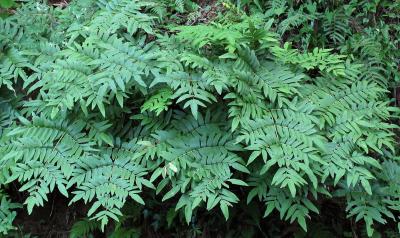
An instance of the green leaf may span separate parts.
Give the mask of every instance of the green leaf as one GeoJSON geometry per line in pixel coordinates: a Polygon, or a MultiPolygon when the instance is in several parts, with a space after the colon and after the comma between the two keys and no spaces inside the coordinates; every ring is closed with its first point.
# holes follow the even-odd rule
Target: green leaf
{"type": "Polygon", "coordinates": [[[61,194],[62,194],[66,197],[68,197],[68,193],[65,186],[60,182],[58,182],[57,185],[57,187],[61,194]]]}
{"type": "Polygon", "coordinates": [[[263,217],[267,217],[275,208],[275,204],[273,203],[268,203],[267,206],[266,210],[263,217]]]}
{"type": "Polygon", "coordinates": [[[297,218],[297,220],[302,229],[306,232],[307,232],[307,227],[304,216],[299,215],[297,218]]]}
{"type": "Polygon", "coordinates": [[[174,219],[178,213],[176,212],[174,208],[170,208],[167,213],[167,214],[166,218],[168,227],[170,227],[174,219]]]}
{"type": "Polygon", "coordinates": [[[239,171],[241,171],[241,172],[250,174],[250,171],[244,166],[238,163],[235,163],[231,166],[234,168],[239,171]]]}
{"type": "Polygon", "coordinates": [[[163,196],[162,201],[164,201],[174,196],[179,192],[180,188],[180,186],[176,186],[174,187],[168,192],[163,196]]]}
{"type": "Polygon", "coordinates": [[[260,154],[261,156],[261,151],[253,151],[248,160],[247,165],[251,164],[260,154]]]}
{"type": "Polygon", "coordinates": [[[96,201],[96,203],[95,201],[91,207],[88,212],[88,216],[90,216],[101,206],[101,202],[100,201],[96,201]]]}
{"type": "Polygon", "coordinates": [[[2,8],[6,8],[4,9],[10,8],[14,6],[15,6],[15,4],[14,0],[0,0],[0,7],[2,8]]]}
{"type": "Polygon", "coordinates": [[[223,201],[221,201],[220,204],[220,208],[226,220],[228,220],[229,216],[229,211],[227,203],[223,201]]]}
{"type": "Polygon", "coordinates": [[[227,180],[233,184],[241,186],[248,186],[248,184],[241,180],[235,179],[229,179],[227,180]]]}
{"type": "Polygon", "coordinates": [[[143,205],[145,205],[145,203],[143,199],[138,195],[136,194],[130,194],[130,195],[134,201],[135,201],[143,205]]]}
{"type": "Polygon", "coordinates": [[[372,195],[372,192],[371,187],[369,181],[365,179],[361,179],[361,183],[366,192],[370,195],[372,195]]]}
{"type": "Polygon", "coordinates": [[[296,188],[293,182],[291,181],[289,181],[288,184],[289,189],[292,197],[294,198],[296,195],[296,188]]]}
{"type": "Polygon", "coordinates": [[[189,224],[191,222],[192,216],[192,208],[191,206],[187,204],[185,207],[185,211],[184,209],[185,213],[184,212],[185,216],[185,219],[187,224],[189,224]]]}
{"type": "Polygon", "coordinates": [[[104,133],[100,133],[99,135],[102,140],[108,144],[108,145],[113,146],[113,140],[111,135],[104,133]]]}

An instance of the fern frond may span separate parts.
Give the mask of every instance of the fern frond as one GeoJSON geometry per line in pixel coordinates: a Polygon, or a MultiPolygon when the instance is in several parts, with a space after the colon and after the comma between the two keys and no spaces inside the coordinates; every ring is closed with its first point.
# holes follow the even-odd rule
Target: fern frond
{"type": "Polygon", "coordinates": [[[92,233],[94,231],[101,228],[98,222],[91,220],[87,219],[83,219],[85,220],[78,221],[74,223],[71,229],[70,234],[70,238],[77,238],[86,237],[92,233]]]}
{"type": "Polygon", "coordinates": [[[337,44],[342,44],[345,40],[348,35],[350,35],[351,31],[350,24],[349,26],[348,18],[342,13],[335,11],[334,12],[326,11],[324,14],[324,20],[322,26],[324,31],[324,35],[336,45],[337,44]]]}
{"type": "Polygon", "coordinates": [[[16,127],[7,133],[7,137],[2,141],[0,154],[4,155],[1,162],[3,166],[11,171],[11,176],[7,179],[7,183],[17,180],[23,184],[20,190],[23,191],[27,190],[30,196],[26,199],[25,203],[28,207],[28,212],[31,213],[34,206],[43,205],[43,201],[47,199],[47,194],[53,191],[56,186],[63,195],[68,196],[65,185],[70,177],[74,168],[73,164],[92,150],[92,145],[84,136],[81,132],[84,126],[83,122],[77,121],[71,124],[66,120],[51,121],[43,117],[34,116],[31,123],[20,116],[20,120],[24,124],[16,127]]]}
{"type": "Polygon", "coordinates": [[[158,186],[157,192],[159,192],[165,187],[167,183],[172,183],[173,188],[164,195],[163,200],[169,199],[181,191],[182,195],[177,205],[176,210],[185,206],[185,213],[186,221],[190,223],[191,217],[191,210],[198,206],[202,201],[206,203],[209,210],[219,204],[227,219],[228,214],[227,207],[238,201],[236,195],[229,191],[226,183],[230,183],[244,186],[244,182],[233,178],[233,171],[249,172],[242,164],[242,159],[233,152],[242,150],[241,146],[235,144],[231,134],[222,127],[221,121],[216,121],[218,117],[213,117],[208,112],[205,117],[199,115],[199,123],[193,117],[189,117],[181,123],[182,119],[177,118],[177,121],[173,122],[177,130],[167,131],[163,132],[158,135],[159,140],[163,138],[167,144],[166,150],[161,152],[160,156],[163,160],[163,167],[158,168],[153,174],[152,179],[153,180],[162,175],[163,179],[158,186]]]}
{"type": "Polygon", "coordinates": [[[26,80],[28,76],[27,75],[26,71],[34,69],[34,67],[29,63],[28,59],[24,57],[22,53],[18,50],[14,48],[11,48],[4,52],[5,53],[0,52],[0,86],[5,85],[10,91],[15,91],[13,87],[13,83],[16,83],[17,79],[21,78],[22,80],[26,80]]]}
{"type": "Polygon", "coordinates": [[[20,27],[18,25],[15,21],[9,19],[5,19],[1,18],[0,21],[0,51],[4,51],[11,46],[19,41],[23,35],[23,29],[20,27]]]}
{"type": "Polygon", "coordinates": [[[272,47],[272,53],[280,60],[286,63],[296,64],[303,68],[307,70],[317,68],[324,72],[333,74],[335,76],[345,76],[345,67],[343,59],[346,56],[340,55],[334,55],[330,53],[331,49],[324,49],[314,48],[312,52],[308,53],[301,53],[297,50],[289,48],[289,44],[286,42],[283,48],[277,47],[272,47]]]}
{"type": "Polygon", "coordinates": [[[141,112],[147,111],[154,112],[155,112],[157,116],[162,112],[168,110],[168,106],[172,104],[171,100],[173,93],[169,88],[163,88],[159,90],[158,89],[157,93],[152,96],[147,100],[144,102],[141,108],[141,112]]]}
{"type": "Polygon", "coordinates": [[[162,83],[165,83],[174,90],[174,92],[171,98],[176,99],[176,103],[184,102],[183,107],[184,109],[190,107],[193,116],[196,118],[198,114],[198,107],[206,107],[206,103],[216,102],[217,100],[215,96],[208,91],[210,87],[207,84],[205,79],[201,75],[197,74],[189,74],[185,72],[174,72],[176,73],[169,74],[165,76],[159,76],[153,81],[151,86],[162,83]]]}
{"type": "Polygon", "coordinates": [[[16,217],[17,214],[15,210],[16,208],[20,208],[20,205],[16,203],[12,203],[9,199],[8,196],[1,191],[0,196],[1,201],[0,202],[0,230],[0,234],[4,235],[8,235],[9,231],[16,229],[13,225],[13,222],[16,217]]]}
{"type": "Polygon", "coordinates": [[[124,29],[131,35],[135,34],[138,30],[142,30],[149,34],[153,34],[152,26],[156,17],[147,14],[141,11],[147,8],[151,8],[155,5],[150,1],[145,2],[137,0],[132,1],[128,0],[114,0],[110,1],[102,0],[98,0],[101,9],[100,13],[91,21],[89,27],[93,29],[98,29],[109,34],[114,33],[121,29],[124,29]]]}
{"type": "Polygon", "coordinates": [[[104,229],[110,218],[118,222],[118,217],[122,215],[120,210],[128,198],[130,198],[139,203],[144,204],[143,200],[138,194],[142,189],[143,185],[153,189],[153,185],[143,177],[147,174],[146,168],[137,163],[132,163],[134,158],[120,156],[125,154],[119,154],[118,150],[109,150],[101,151],[102,155],[84,158],[77,161],[75,169],[72,174],[72,178],[68,181],[67,188],[76,185],[76,189],[72,192],[75,196],[71,199],[71,203],[82,200],[86,203],[90,202],[95,198],[96,200],[87,214],[101,223],[101,228],[104,229]],[[100,206],[104,208],[104,210],[96,212],[100,206]]]}

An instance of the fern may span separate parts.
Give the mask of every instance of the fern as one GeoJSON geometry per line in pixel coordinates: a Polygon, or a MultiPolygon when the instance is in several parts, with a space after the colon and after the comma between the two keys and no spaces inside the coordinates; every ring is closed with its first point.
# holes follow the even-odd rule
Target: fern
{"type": "Polygon", "coordinates": [[[15,209],[21,207],[20,205],[16,203],[12,203],[9,199],[7,195],[5,195],[2,191],[1,196],[1,200],[0,205],[1,203],[0,216],[0,234],[7,235],[10,230],[14,230],[16,228],[13,226],[13,222],[16,217],[17,213],[16,213],[15,209]]]}
{"type": "Polygon", "coordinates": [[[132,35],[135,34],[138,30],[142,30],[149,34],[152,33],[152,26],[154,22],[155,17],[140,12],[146,8],[150,8],[155,5],[151,2],[142,2],[137,0],[133,1],[123,0],[115,0],[110,2],[106,1],[99,1],[100,9],[101,9],[97,16],[90,23],[89,27],[93,29],[98,29],[103,32],[114,33],[120,29],[126,29],[128,33],[132,35]]]}
{"type": "Polygon", "coordinates": [[[52,117],[56,116],[59,110],[72,109],[75,103],[80,103],[81,107],[86,111],[90,105],[93,110],[96,106],[105,117],[105,106],[114,96],[117,100],[119,105],[123,106],[124,100],[132,87],[142,90],[146,87],[145,78],[152,70],[158,71],[151,66],[151,62],[157,55],[151,47],[139,48],[119,38],[115,35],[98,35],[94,34],[89,36],[82,45],[76,45],[65,51],[60,54],[60,59],[53,64],[49,71],[45,72],[37,76],[42,78],[29,86],[29,92],[41,87],[41,92],[46,96],[43,98],[47,105],[53,108],[52,113],[52,117]]]}
{"type": "MultiPolygon", "coordinates": [[[[248,1],[213,3],[206,12],[214,20],[206,24],[182,25],[184,16],[205,14],[204,5],[193,1],[86,0],[70,2],[65,8],[54,7],[45,3],[24,1],[6,19],[0,19],[0,182],[1,188],[0,233],[5,234],[11,230],[17,206],[7,193],[11,184],[24,194],[26,208],[30,215],[37,206],[45,206],[50,194],[60,193],[67,198],[70,204],[83,201],[88,208],[87,217],[72,226],[71,237],[86,237],[99,229],[110,237],[139,237],[150,226],[164,230],[162,221],[165,217],[169,226],[177,214],[190,225],[188,230],[208,236],[207,224],[218,220],[217,211],[227,220],[242,219],[247,210],[262,208],[265,217],[278,215],[282,221],[296,224],[306,232],[312,217],[324,211],[322,200],[336,201],[351,220],[364,222],[368,236],[372,236],[378,225],[399,221],[399,170],[395,120],[399,111],[388,95],[398,76],[396,42],[392,36],[400,30],[391,24],[386,27],[375,19],[392,19],[379,5],[362,2],[370,15],[362,15],[357,1],[333,3],[290,1],[248,1]],[[132,217],[126,213],[130,201],[139,212],[132,217]],[[145,229],[136,229],[136,223],[147,224],[150,218],[155,220],[145,229]],[[197,217],[211,213],[209,222],[197,217]],[[159,214],[169,209],[167,217],[159,214]]],[[[251,224],[263,233],[260,217],[253,211],[251,224]]]]}
{"type": "Polygon", "coordinates": [[[5,155],[2,160],[3,167],[11,169],[12,175],[6,180],[9,182],[16,180],[24,184],[20,190],[29,192],[29,196],[25,202],[28,208],[28,212],[31,213],[34,206],[43,205],[43,201],[47,201],[47,194],[54,190],[55,185],[63,195],[68,196],[65,185],[72,172],[74,160],[78,160],[85,152],[91,150],[91,145],[83,136],[80,132],[84,124],[79,121],[69,126],[67,121],[60,120],[57,122],[51,122],[42,117],[42,118],[34,116],[32,123],[21,117],[23,125],[14,129],[7,133],[7,138],[2,144],[1,154],[5,155]]]}
{"type": "Polygon", "coordinates": [[[222,136],[221,122],[212,117],[208,112],[204,119],[200,113],[196,121],[192,116],[185,118],[179,118],[180,123],[177,121],[170,122],[175,126],[174,130],[156,135],[158,140],[162,141],[174,135],[175,138],[167,140],[168,148],[166,151],[162,151],[160,155],[163,160],[164,166],[154,171],[152,178],[153,180],[162,175],[163,178],[156,189],[159,193],[170,181],[174,187],[163,196],[163,200],[169,199],[181,190],[182,195],[177,205],[176,209],[185,208],[185,217],[188,224],[191,220],[192,212],[203,200],[207,205],[207,210],[219,205],[227,220],[228,217],[228,206],[230,206],[238,201],[238,197],[228,190],[228,183],[240,185],[245,185],[245,182],[232,178],[231,169],[247,173],[248,171],[243,165],[242,159],[235,154],[234,151],[240,151],[242,147],[234,145],[232,137],[228,131],[226,136],[222,136]]]}
{"type": "Polygon", "coordinates": [[[144,103],[143,104],[141,108],[141,112],[148,111],[152,112],[154,110],[157,116],[162,112],[168,110],[168,106],[172,104],[171,100],[173,92],[168,88],[161,88],[156,94],[152,96],[144,103]]]}
{"type": "Polygon", "coordinates": [[[74,223],[72,227],[70,232],[70,236],[71,238],[75,238],[86,237],[94,231],[100,228],[99,224],[98,222],[86,219],[84,220],[78,221],[74,223]]]}
{"type": "Polygon", "coordinates": [[[282,35],[286,32],[294,28],[298,27],[306,22],[312,18],[304,13],[302,9],[295,11],[293,9],[289,9],[288,13],[287,14],[287,18],[280,23],[278,27],[279,28],[278,33],[280,33],[282,35]]]}
{"type": "Polygon", "coordinates": [[[335,76],[344,76],[345,64],[344,66],[343,57],[345,56],[337,55],[331,55],[328,53],[332,50],[326,49],[322,49],[314,48],[312,52],[304,54],[300,53],[296,50],[289,49],[289,44],[285,44],[283,48],[273,47],[272,51],[274,55],[286,63],[298,64],[301,67],[307,70],[313,69],[318,67],[320,71],[333,74],[335,76]]]}
{"type": "Polygon", "coordinates": [[[25,80],[27,79],[27,75],[26,70],[34,68],[22,54],[21,52],[16,49],[12,48],[4,52],[4,54],[0,54],[0,62],[1,68],[0,85],[6,85],[8,89],[14,91],[13,85],[19,78],[25,80]]]}
{"type": "Polygon", "coordinates": [[[101,222],[102,230],[111,218],[118,222],[118,216],[122,216],[121,209],[128,197],[143,205],[144,203],[143,199],[138,194],[144,185],[151,188],[154,186],[151,183],[142,177],[146,174],[146,169],[138,165],[129,165],[130,158],[118,158],[118,152],[110,153],[110,151],[100,158],[93,158],[82,159],[78,162],[78,166],[73,174],[73,178],[69,180],[67,187],[70,187],[76,183],[77,189],[73,192],[74,196],[71,200],[71,203],[83,199],[85,203],[89,202],[93,199],[93,195],[96,194],[96,200],[92,205],[87,215],[101,222]],[[105,209],[96,213],[96,211],[101,205],[105,209]],[[116,156],[117,159],[114,159],[110,156],[116,156]]]}
{"type": "Polygon", "coordinates": [[[324,19],[323,26],[325,33],[326,36],[336,45],[336,44],[340,44],[344,42],[347,35],[350,35],[350,31],[349,24],[347,19],[343,13],[335,12],[331,12],[327,11],[324,15],[324,19]]]}

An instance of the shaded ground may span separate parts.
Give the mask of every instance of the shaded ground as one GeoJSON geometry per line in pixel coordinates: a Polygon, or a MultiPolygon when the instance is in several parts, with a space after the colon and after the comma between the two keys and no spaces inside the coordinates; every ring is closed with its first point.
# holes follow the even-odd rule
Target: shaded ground
{"type": "MultiPolygon", "coordinates": [[[[14,223],[18,228],[18,234],[31,234],[32,236],[54,238],[60,238],[69,237],[71,226],[78,220],[86,216],[87,208],[83,203],[78,203],[68,207],[69,200],[60,194],[56,193],[52,193],[49,197],[49,200],[44,207],[35,207],[32,214],[28,215],[26,208],[18,210],[17,217],[14,223]]],[[[100,233],[95,237],[102,237],[100,233]]]]}

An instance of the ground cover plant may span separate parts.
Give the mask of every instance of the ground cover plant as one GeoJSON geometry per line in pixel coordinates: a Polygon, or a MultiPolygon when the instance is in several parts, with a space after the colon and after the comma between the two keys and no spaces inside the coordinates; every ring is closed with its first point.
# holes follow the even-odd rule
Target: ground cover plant
{"type": "Polygon", "coordinates": [[[0,233],[5,237],[398,237],[400,228],[400,171],[398,142],[399,62],[400,2],[385,0],[280,1],[246,0],[241,1],[193,0],[122,0],[22,1],[0,0],[0,39],[0,233]]]}

